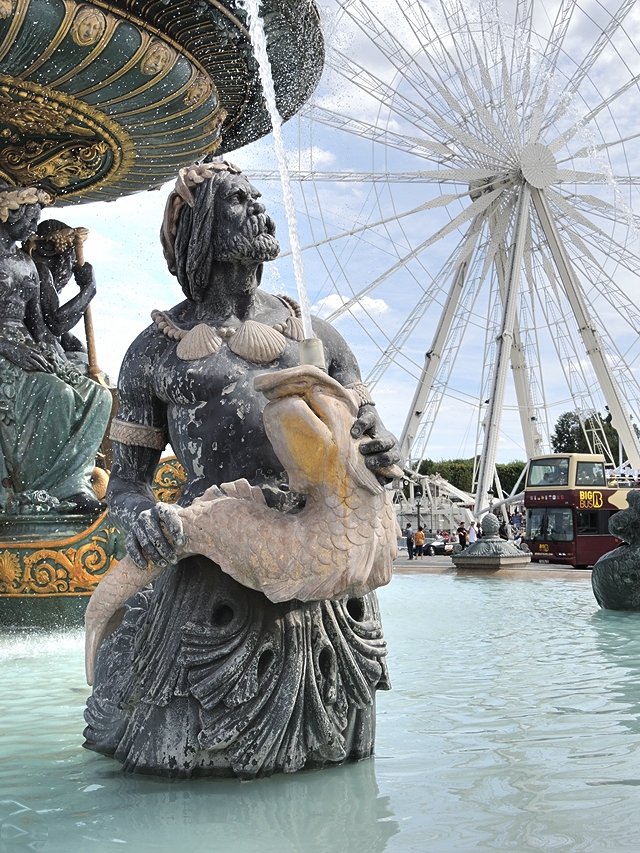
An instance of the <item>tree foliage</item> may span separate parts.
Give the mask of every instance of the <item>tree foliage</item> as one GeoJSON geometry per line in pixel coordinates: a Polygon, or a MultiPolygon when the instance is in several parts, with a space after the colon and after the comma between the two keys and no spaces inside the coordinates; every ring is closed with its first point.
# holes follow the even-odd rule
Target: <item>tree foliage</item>
{"type": "MultiPolygon", "coordinates": [[[[552,449],[556,453],[592,453],[577,413],[573,410],[560,415],[555,425],[551,440],[552,449]]],[[[614,461],[618,460],[618,435],[616,431],[611,425],[609,416],[601,419],[604,430],[614,461]]],[[[589,432],[597,423],[596,419],[588,418],[584,423],[589,432]]]]}
{"type": "MultiPolygon", "coordinates": [[[[423,460],[419,468],[419,473],[424,475],[439,474],[455,487],[467,492],[471,492],[473,472],[473,457],[468,459],[456,459],[435,461],[428,459],[423,460]]],[[[513,461],[509,463],[496,465],[498,474],[503,491],[506,496],[510,493],[525,465],[523,461],[513,461]]]]}

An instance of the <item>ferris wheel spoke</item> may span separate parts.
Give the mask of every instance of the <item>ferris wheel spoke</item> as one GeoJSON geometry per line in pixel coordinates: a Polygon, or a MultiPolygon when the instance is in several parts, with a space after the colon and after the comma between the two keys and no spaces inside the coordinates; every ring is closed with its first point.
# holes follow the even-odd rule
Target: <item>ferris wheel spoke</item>
{"type": "MultiPolygon", "coordinates": [[[[428,210],[447,205],[456,200],[468,197],[468,193],[462,193],[460,194],[443,194],[413,209],[399,213],[395,213],[389,217],[365,224],[343,232],[329,236],[315,242],[302,246],[303,251],[311,249],[349,237],[357,235],[375,228],[428,210]]],[[[287,256],[292,252],[284,252],[279,255],[280,259],[287,256]]]]}
{"type": "Polygon", "coordinates": [[[330,316],[326,318],[328,322],[332,322],[359,303],[362,298],[375,289],[397,271],[405,267],[407,263],[427,248],[447,235],[478,214],[484,212],[500,194],[502,190],[498,189],[481,196],[450,222],[402,258],[335,311],[330,316]]]}
{"type": "Polygon", "coordinates": [[[569,81],[560,97],[557,109],[549,118],[545,124],[545,128],[551,125],[565,114],[570,102],[570,97],[576,93],[586,78],[604,50],[610,43],[613,37],[622,24],[624,20],[635,4],[636,0],[623,0],[623,2],[604,29],[602,29],[596,41],[592,46],[569,81]]]}
{"type": "MultiPolygon", "coordinates": [[[[375,14],[371,8],[359,0],[345,4],[338,1],[338,4],[356,23],[360,29],[371,41],[401,75],[403,80],[408,82],[421,99],[425,99],[425,91],[429,90],[430,81],[419,63],[415,61],[415,57],[400,40],[395,37],[393,33],[375,14]]],[[[399,6],[402,15],[407,20],[401,6],[399,6]]]]}
{"type": "Polygon", "coordinates": [[[605,200],[595,196],[578,194],[563,195],[564,199],[576,209],[599,217],[615,223],[623,221],[631,221],[636,228],[640,229],[640,216],[635,216],[631,210],[622,210],[615,205],[610,203],[605,200]]]}
{"type": "Polygon", "coordinates": [[[560,213],[586,228],[597,234],[601,237],[608,238],[608,235],[591,220],[579,212],[574,205],[570,203],[561,195],[550,188],[547,188],[546,193],[547,198],[560,213]]]}
{"type": "MultiPolygon", "coordinates": [[[[431,170],[393,173],[385,172],[323,171],[307,170],[303,171],[289,170],[291,180],[302,183],[314,182],[391,184],[400,183],[439,184],[443,183],[466,184],[470,181],[485,181],[495,175],[495,170],[490,168],[482,168],[473,169],[459,168],[461,169],[431,170]]],[[[261,170],[252,170],[252,180],[258,181],[281,181],[280,171],[275,170],[261,170]]]]}
{"type": "Polygon", "coordinates": [[[499,30],[500,40],[500,59],[502,71],[502,89],[507,119],[511,130],[513,141],[517,143],[521,143],[521,131],[520,124],[513,99],[512,82],[512,71],[509,70],[501,30],[499,30]]]}
{"type": "Polygon", "coordinates": [[[404,345],[437,297],[444,289],[449,278],[453,281],[452,288],[454,292],[447,296],[442,317],[448,314],[447,304],[453,304],[464,283],[465,274],[472,254],[481,232],[481,220],[477,217],[471,224],[468,231],[418,301],[401,327],[396,333],[366,378],[366,383],[371,390],[383,376],[390,364],[394,362],[404,345]]]}
{"type": "Polygon", "coordinates": [[[619,138],[606,143],[602,143],[591,146],[587,146],[582,148],[577,152],[565,158],[556,161],[558,165],[571,160],[589,157],[592,156],[593,151],[598,152],[607,150],[613,147],[636,139],[640,137],[640,132],[638,132],[623,138],[619,138]]]}
{"type": "Polygon", "coordinates": [[[354,60],[346,56],[334,48],[326,60],[326,65],[344,78],[349,83],[353,85],[387,109],[394,113],[402,120],[412,125],[421,134],[429,134],[428,119],[434,119],[430,112],[400,93],[354,60]]]}
{"type": "Polygon", "coordinates": [[[429,160],[439,162],[452,159],[455,155],[454,151],[440,142],[422,139],[381,128],[359,119],[348,117],[329,109],[315,105],[308,105],[298,114],[303,118],[317,122],[331,128],[346,132],[361,138],[365,138],[391,148],[429,160]]]}
{"type": "Polygon", "coordinates": [[[573,0],[561,0],[560,6],[544,51],[543,58],[549,63],[545,73],[552,74],[555,70],[559,55],[571,21],[576,5],[573,0]]]}
{"type": "MultiPolygon", "coordinates": [[[[400,439],[401,450],[409,458],[422,454],[424,444],[429,437],[456,362],[464,334],[474,312],[475,303],[483,281],[482,277],[477,275],[476,269],[481,261],[477,254],[467,273],[467,264],[458,264],[453,277],[430,348],[426,355],[420,378],[400,439]]],[[[470,251],[475,249],[475,241],[470,251]]]]}
{"type": "Polygon", "coordinates": [[[577,122],[568,130],[551,141],[548,146],[549,150],[554,154],[561,150],[575,135],[580,130],[585,127],[598,116],[600,112],[609,107],[620,97],[640,81],[640,73],[630,79],[588,112],[584,117],[577,122]]]}

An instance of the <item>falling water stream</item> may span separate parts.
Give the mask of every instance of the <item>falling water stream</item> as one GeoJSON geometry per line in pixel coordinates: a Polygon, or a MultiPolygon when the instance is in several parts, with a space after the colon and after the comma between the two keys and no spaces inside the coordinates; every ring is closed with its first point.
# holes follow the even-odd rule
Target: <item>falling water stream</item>
{"type": "Polygon", "coordinates": [[[270,115],[274,139],[274,145],[280,173],[289,233],[293,262],[305,339],[314,338],[311,322],[310,306],[307,292],[295,209],[282,132],[282,120],[277,108],[275,92],[270,61],[267,52],[267,45],[263,22],[260,14],[261,0],[241,0],[241,5],[247,13],[249,30],[255,56],[259,66],[259,74],[268,111],[270,115]]]}

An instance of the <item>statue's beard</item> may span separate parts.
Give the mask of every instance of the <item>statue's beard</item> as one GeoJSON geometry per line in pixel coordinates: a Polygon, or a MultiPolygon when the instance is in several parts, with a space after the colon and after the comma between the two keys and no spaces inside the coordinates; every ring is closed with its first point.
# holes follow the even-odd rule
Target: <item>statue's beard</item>
{"type": "Polygon", "coordinates": [[[221,235],[217,237],[214,248],[215,260],[222,262],[236,262],[249,261],[264,262],[273,260],[278,256],[280,249],[278,242],[275,236],[275,223],[266,213],[259,213],[248,218],[244,230],[232,235],[221,235]]]}

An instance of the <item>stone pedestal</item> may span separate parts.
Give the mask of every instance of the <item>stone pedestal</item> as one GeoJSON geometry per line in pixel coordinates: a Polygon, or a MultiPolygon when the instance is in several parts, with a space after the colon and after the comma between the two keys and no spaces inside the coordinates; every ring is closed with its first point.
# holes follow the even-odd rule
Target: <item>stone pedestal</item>
{"type": "Polygon", "coordinates": [[[497,571],[501,569],[507,569],[522,568],[530,562],[531,558],[530,554],[519,549],[512,541],[501,539],[497,534],[499,527],[499,522],[492,514],[485,516],[482,522],[483,536],[463,551],[452,554],[452,560],[457,569],[472,570],[497,571]]]}

